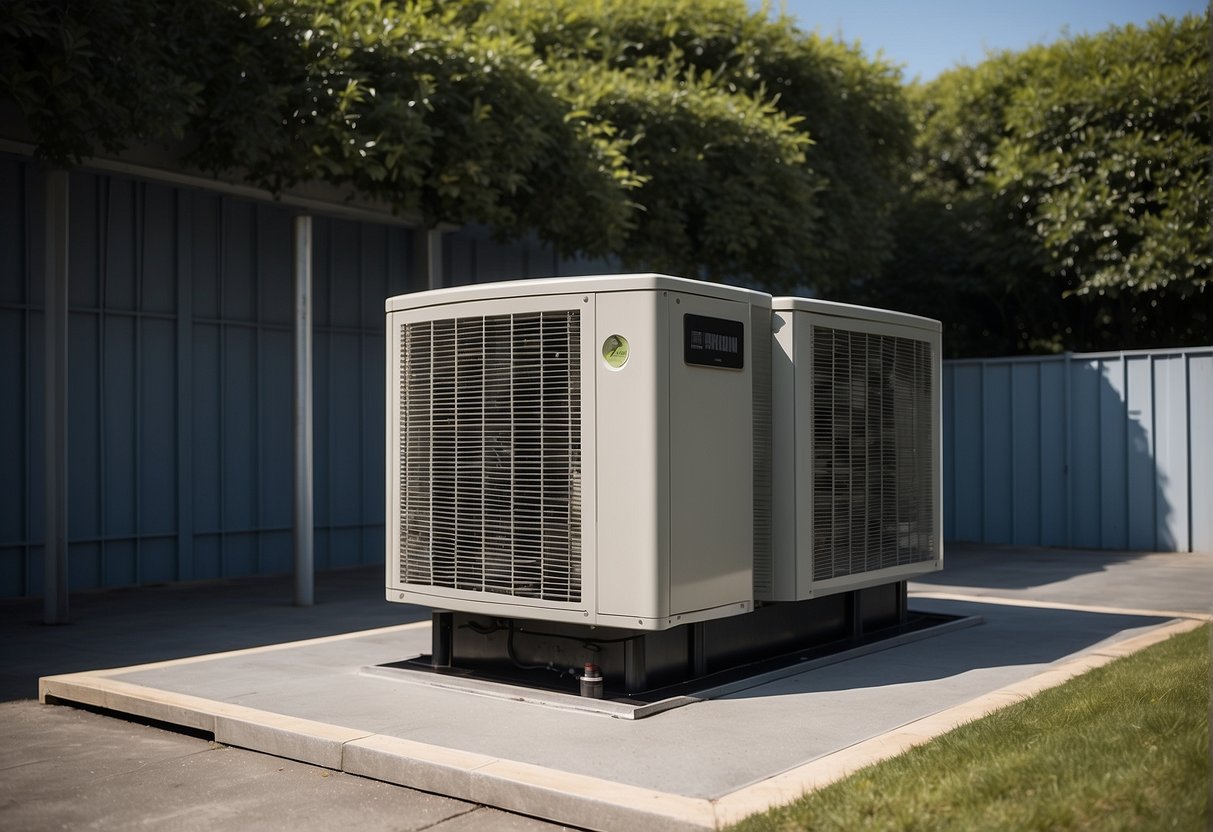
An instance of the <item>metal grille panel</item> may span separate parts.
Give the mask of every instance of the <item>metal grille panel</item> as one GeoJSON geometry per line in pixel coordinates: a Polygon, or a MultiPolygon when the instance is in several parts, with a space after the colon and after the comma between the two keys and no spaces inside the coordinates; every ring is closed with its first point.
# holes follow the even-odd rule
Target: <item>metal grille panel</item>
{"type": "Polygon", "coordinates": [[[932,349],[929,343],[908,338],[872,334],[814,326],[812,339],[812,506],[812,568],[814,580],[825,580],[935,559],[937,531],[934,527],[932,391],[932,349]]]}
{"type": "Polygon", "coordinates": [[[581,492],[580,311],[573,310],[448,319],[402,324],[400,334],[400,497],[399,577],[403,583],[501,594],[559,602],[579,602],[581,593],[581,492]]]}
{"type": "Polygon", "coordinates": [[[770,310],[755,305],[751,310],[753,403],[752,407],[754,531],[753,540],[753,581],[755,596],[762,597],[769,595],[773,589],[772,504],[772,373],[771,366],[772,346],[770,310]]]}

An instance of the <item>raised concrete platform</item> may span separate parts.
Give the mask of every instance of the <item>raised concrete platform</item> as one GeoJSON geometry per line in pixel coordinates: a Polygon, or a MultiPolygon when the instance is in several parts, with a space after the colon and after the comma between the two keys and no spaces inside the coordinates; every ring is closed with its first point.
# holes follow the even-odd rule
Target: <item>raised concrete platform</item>
{"type": "Polygon", "coordinates": [[[396,681],[360,672],[362,668],[394,662],[429,649],[429,621],[129,667],[45,677],[40,682],[41,700],[78,702],[211,732],[216,741],[591,829],[699,829],[716,827],[781,803],[1093,667],[1200,624],[1197,618],[1176,619],[1142,610],[1133,614],[1070,603],[1065,610],[1026,598],[967,597],[962,588],[949,586],[943,597],[912,599],[913,609],[959,616],[980,616],[985,623],[735,690],[639,721],[396,681]]]}

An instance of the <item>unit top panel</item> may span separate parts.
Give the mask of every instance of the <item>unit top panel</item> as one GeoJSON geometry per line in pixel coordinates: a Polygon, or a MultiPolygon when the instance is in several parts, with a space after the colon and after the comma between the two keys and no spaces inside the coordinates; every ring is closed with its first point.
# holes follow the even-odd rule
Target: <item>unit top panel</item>
{"type": "Polygon", "coordinates": [[[652,273],[531,279],[470,285],[410,293],[389,298],[385,301],[385,310],[389,312],[459,303],[514,298],[568,294],[637,291],[669,291],[745,303],[761,307],[770,307],[771,298],[767,294],[743,288],[652,273]]]}
{"type": "Polygon", "coordinates": [[[895,311],[810,298],[792,297],[777,297],[772,300],[772,308],[774,312],[805,312],[843,319],[869,321],[912,327],[938,333],[942,330],[939,321],[915,315],[895,311]]]}

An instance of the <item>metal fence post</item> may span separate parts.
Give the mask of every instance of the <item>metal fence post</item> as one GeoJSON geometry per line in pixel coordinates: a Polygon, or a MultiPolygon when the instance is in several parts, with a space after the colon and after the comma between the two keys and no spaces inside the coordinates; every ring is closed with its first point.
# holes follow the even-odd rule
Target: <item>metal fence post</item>
{"type": "Polygon", "coordinates": [[[63,624],[69,621],[67,510],[68,296],[69,173],[64,170],[46,170],[44,181],[44,281],[45,293],[44,326],[45,348],[44,390],[45,424],[44,465],[45,488],[44,581],[44,623],[63,624]]]}
{"type": "Polygon", "coordinates": [[[295,605],[309,606],[314,603],[314,520],[313,475],[312,362],[312,277],[313,227],[311,215],[299,215],[294,220],[294,357],[293,436],[294,464],[293,537],[295,580],[295,605]]]}

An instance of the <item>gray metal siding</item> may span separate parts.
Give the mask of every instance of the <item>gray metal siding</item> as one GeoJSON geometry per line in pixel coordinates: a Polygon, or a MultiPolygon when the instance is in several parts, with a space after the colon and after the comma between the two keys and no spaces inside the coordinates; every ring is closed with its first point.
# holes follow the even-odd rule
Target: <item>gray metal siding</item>
{"type": "Polygon", "coordinates": [[[1192,356],[1188,360],[1190,432],[1192,447],[1190,471],[1191,484],[1189,504],[1193,548],[1208,550],[1213,547],[1213,354],[1192,356]]]}
{"type": "Polygon", "coordinates": [[[945,474],[945,532],[947,539],[1029,545],[1176,551],[1213,551],[1213,353],[1213,348],[1046,357],[947,361],[944,365],[944,440],[945,474]]]}
{"type": "MultiPolygon", "coordinates": [[[[69,500],[70,586],[74,589],[290,571],[291,567],[292,211],[286,207],[109,175],[76,172],[71,175],[70,262],[69,500]]],[[[412,255],[409,229],[317,217],[314,276],[316,321],[315,342],[316,566],[322,568],[381,561],[383,542],[383,299],[421,286],[408,283],[412,255]]],[[[0,157],[0,596],[37,595],[42,592],[42,329],[36,169],[27,159],[0,157]]]]}
{"type": "Polygon", "coordinates": [[[27,586],[27,551],[34,540],[42,540],[41,518],[34,527],[31,494],[40,493],[43,487],[40,469],[36,479],[31,468],[30,454],[42,445],[41,414],[42,391],[40,373],[33,372],[34,357],[27,346],[32,342],[41,343],[41,322],[34,320],[29,297],[42,294],[42,284],[27,278],[31,268],[29,219],[31,212],[26,167],[0,156],[0,586],[6,595],[24,594],[27,586]]]}

